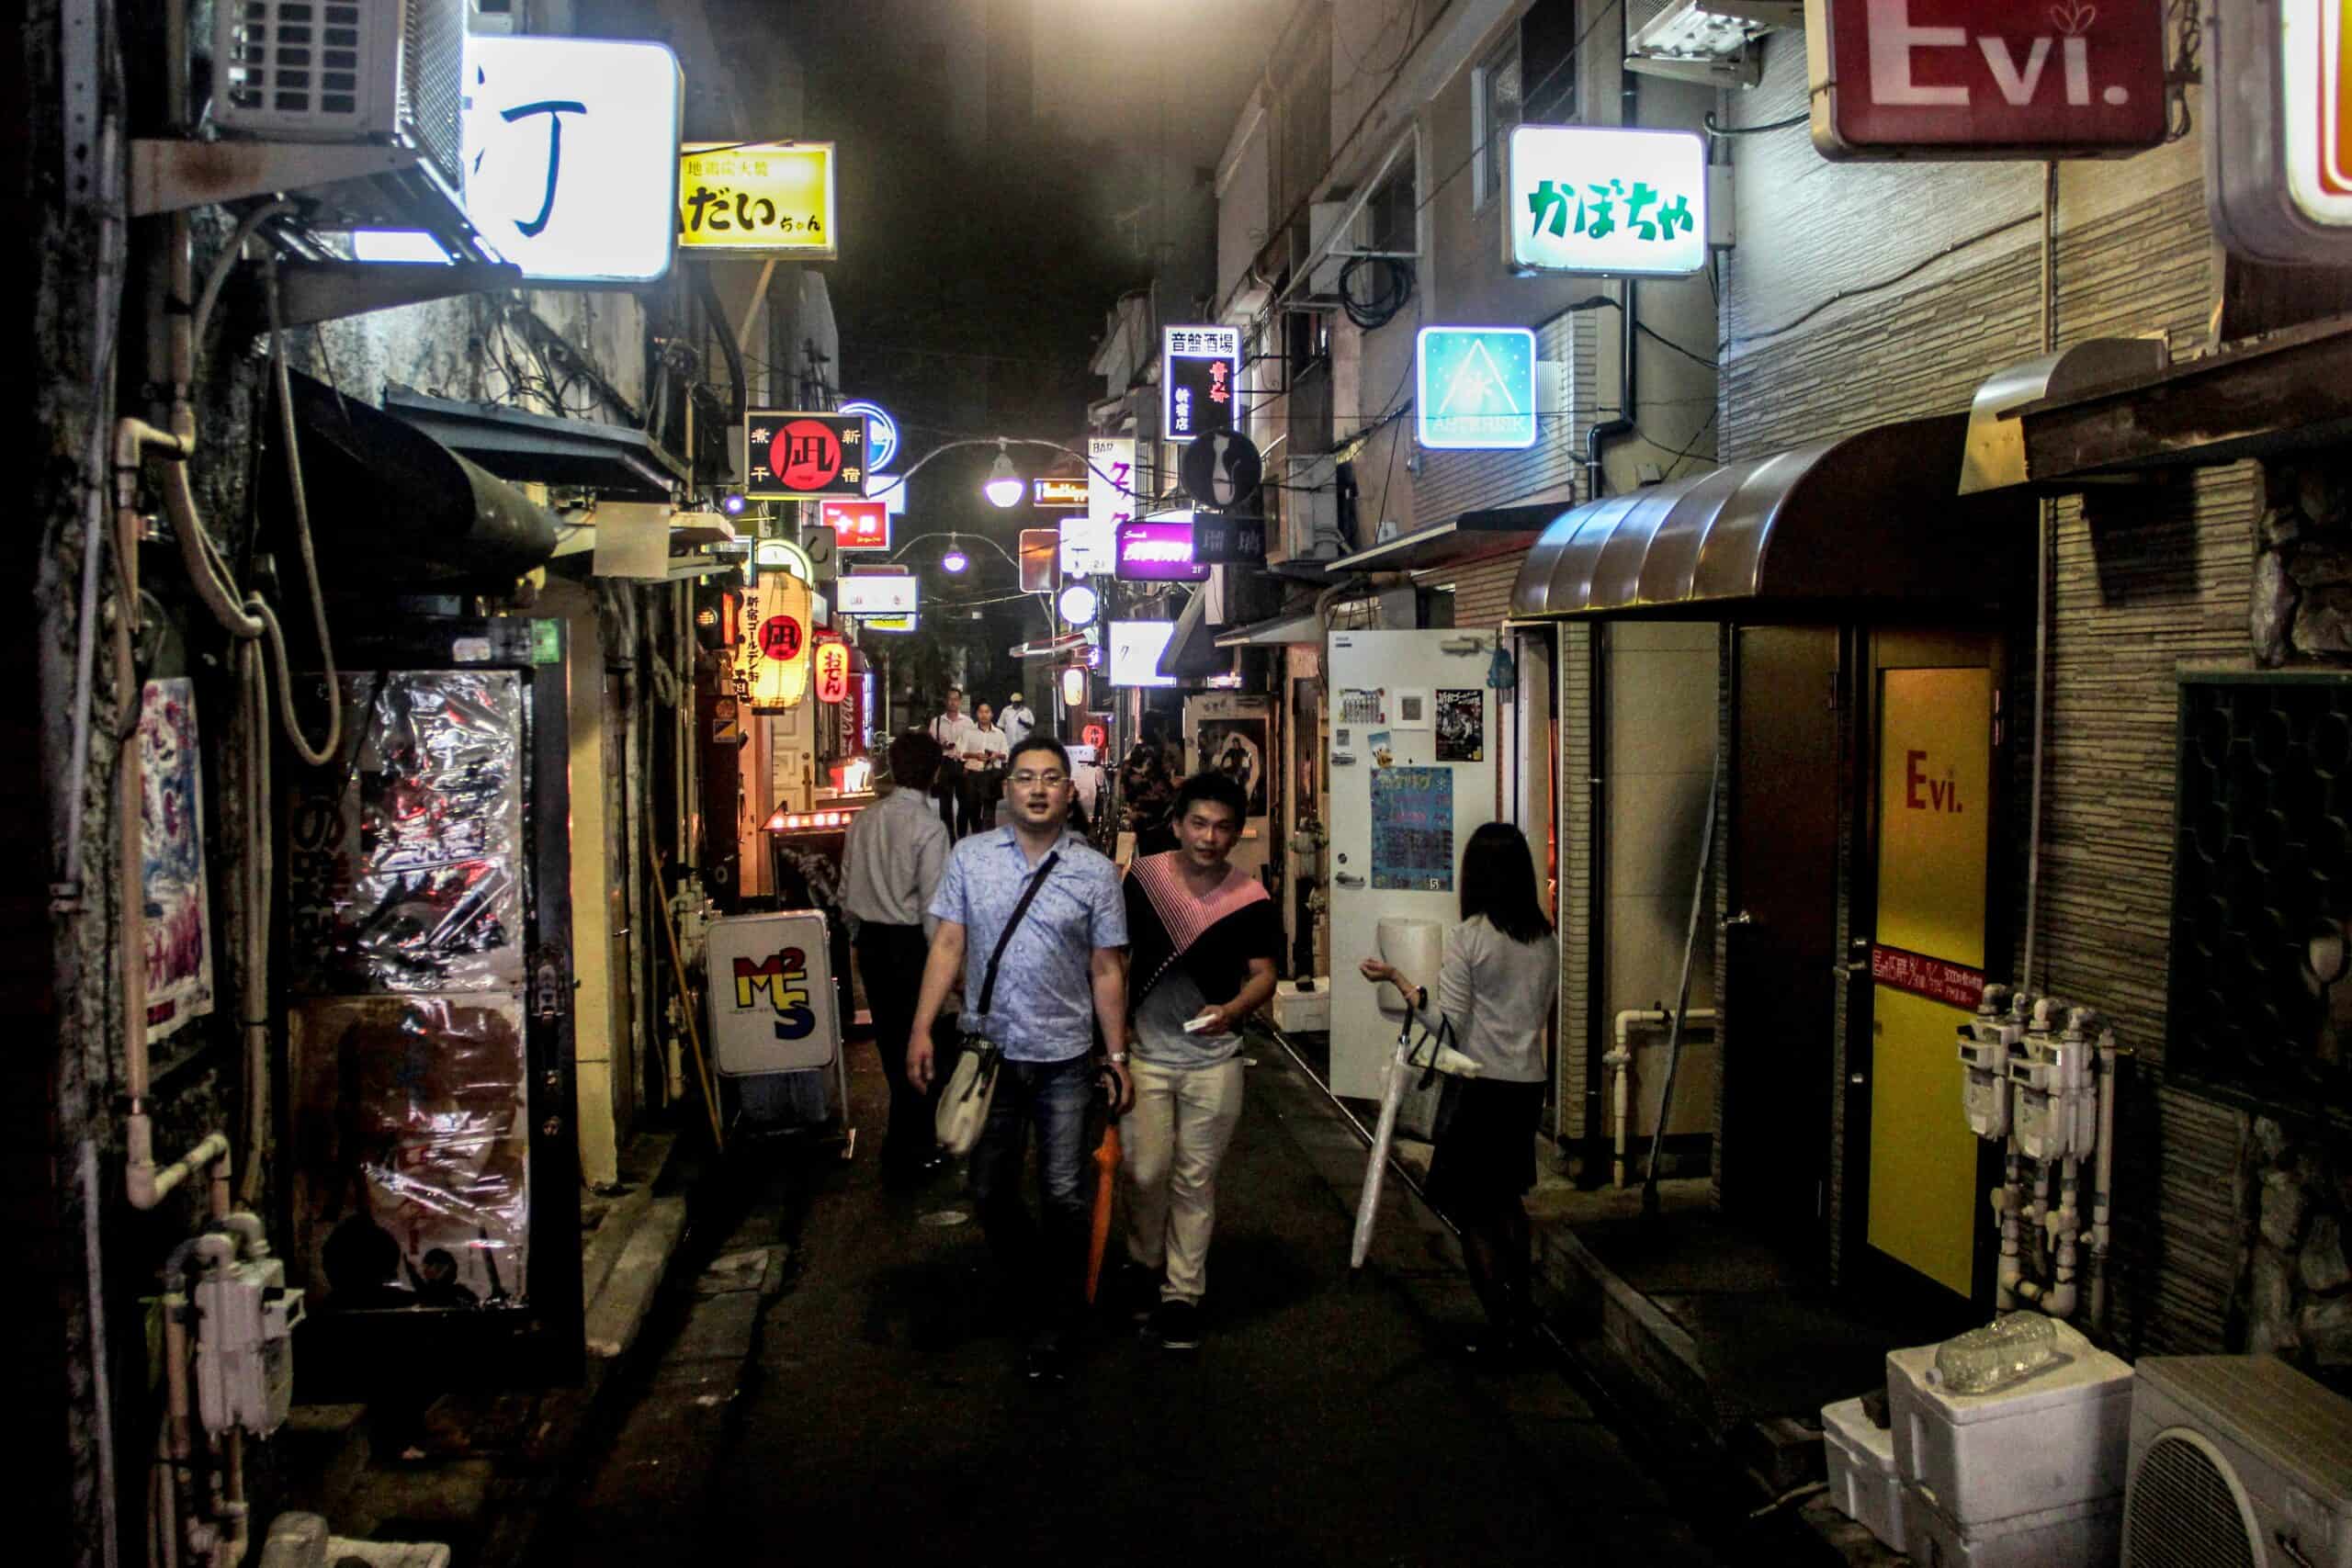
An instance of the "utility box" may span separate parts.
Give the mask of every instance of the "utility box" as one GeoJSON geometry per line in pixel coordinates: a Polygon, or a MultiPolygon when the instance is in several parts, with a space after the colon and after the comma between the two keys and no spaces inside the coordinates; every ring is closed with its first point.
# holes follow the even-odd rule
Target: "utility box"
{"type": "Polygon", "coordinates": [[[192,1292],[197,1335],[195,1368],[198,1416],[205,1431],[218,1435],[236,1427],[258,1437],[267,1437],[286,1420],[293,1397],[292,1328],[302,1320],[303,1292],[286,1288],[284,1261],[267,1258],[243,1261],[217,1269],[199,1282],[192,1292]]]}

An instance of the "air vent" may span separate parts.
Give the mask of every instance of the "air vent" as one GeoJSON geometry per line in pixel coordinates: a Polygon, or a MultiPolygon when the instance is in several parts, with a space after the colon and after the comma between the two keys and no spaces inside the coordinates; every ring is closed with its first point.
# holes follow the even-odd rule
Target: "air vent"
{"type": "Polygon", "coordinates": [[[2222,1467],[2203,1439],[2187,1431],[2167,1431],[2148,1448],[2132,1484],[2126,1529],[2132,1541],[2129,1568],[2262,1568],[2251,1539],[2251,1527],[2222,1467]]]}
{"type": "Polygon", "coordinates": [[[458,183],[460,155],[459,100],[467,0],[218,0],[214,53],[220,68],[212,118],[225,130],[275,141],[380,141],[405,144],[423,153],[453,188],[458,183]]]}

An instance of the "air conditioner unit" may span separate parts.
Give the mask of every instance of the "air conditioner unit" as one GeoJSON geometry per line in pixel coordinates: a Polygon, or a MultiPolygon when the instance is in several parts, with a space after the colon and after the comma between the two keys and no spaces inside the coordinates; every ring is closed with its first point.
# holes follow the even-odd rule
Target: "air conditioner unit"
{"type": "Polygon", "coordinates": [[[2149,1358],[2137,1362],[2122,1555],[2123,1568],[2352,1568],[2352,1404],[2274,1357],[2258,1356],[2149,1358]]]}
{"type": "MultiPolygon", "coordinates": [[[[1294,308],[1339,309],[1339,276],[1347,260],[1346,256],[1323,254],[1322,259],[1310,268],[1290,299],[1294,308]]],[[[1326,251],[1327,247],[1343,243],[1340,231],[1350,204],[1344,201],[1311,203],[1308,209],[1306,254],[1295,258],[1295,265],[1326,251]]]]}
{"type": "Polygon", "coordinates": [[[461,175],[460,100],[469,0],[217,0],[213,54],[219,70],[212,118],[224,130],[277,141],[385,141],[407,146],[423,154],[454,191],[461,175]]]}
{"type": "Polygon", "coordinates": [[[1283,506],[1285,517],[1282,558],[1304,560],[1335,558],[1347,550],[1338,530],[1335,455],[1325,453],[1285,457],[1283,506]]]}

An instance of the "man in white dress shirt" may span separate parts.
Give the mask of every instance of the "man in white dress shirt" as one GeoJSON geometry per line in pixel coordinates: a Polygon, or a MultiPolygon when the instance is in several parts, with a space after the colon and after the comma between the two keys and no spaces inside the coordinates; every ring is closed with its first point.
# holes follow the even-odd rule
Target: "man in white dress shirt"
{"type": "Polygon", "coordinates": [[[908,1082],[904,1055],[921,974],[938,919],[928,910],[944,872],[949,847],[948,834],[927,795],[942,756],[938,745],[922,731],[910,731],[893,739],[888,749],[893,792],[854,816],[843,850],[843,909],[848,917],[890,1099],[890,1115],[880,1159],[886,1181],[915,1179],[944,1164],[937,1153],[933,1131],[933,1096],[908,1082]]]}
{"type": "Polygon", "coordinates": [[[1022,693],[1016,691],[1010,695],[998,716],[998,720],[1005,734],[1009,748],[1018,747],[1035,727],[1035,716],[1024,701],[1022,693]]]}
{"type": "Polygon", "coordinates": [[[932,793],[942,800],[941,811],[952,837],[959,839],[973,828],[966,814],[965,766],[962,759],[966,741],[974,722],[963,710],[964,693],[958,685],[947,688],[944,712],[933,719],[927,728],[930,738],[941,747],[942,758],[932,793]]]}

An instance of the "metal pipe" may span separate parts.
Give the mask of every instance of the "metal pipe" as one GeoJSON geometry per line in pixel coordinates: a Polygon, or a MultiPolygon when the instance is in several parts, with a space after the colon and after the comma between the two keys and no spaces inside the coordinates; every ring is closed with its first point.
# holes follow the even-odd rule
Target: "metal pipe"
{"type": "Polygon", "coordinates": [[[1605,953],[1605,936],[1600,914],[1605,906],[1605,882],[1608,859],[1606,779],[1600,770],[1600,752],[1609,719],[1603,627],[1587,625],[1588,683],[1587,768],[1588,786],[1585,921],[1586,973],[1585,992],[1587,1076],[1586,1094],[1588,1161],[1596,1167],[1606,1134],[1602,1115],[1605,1070],[1598,1047],[1603,1040],[1605,953]]]}
{"type": "MultiPolygon", "coordinates": [[[[1622,1190],[1625,1185],[1626,1153],[1630,1123],[1629,1089],[1633,1055],[1630,1043],[1631,1029],[1637,1025],[1653,1025],[1668,1021],[1672,1015],[1662,1010],[1625,1010],[1615,1014],[1613,1048],[1600,1059],[1613,1073],[1613,1134],[1612,1186],[1622,1190]]],[[[1713,1024],[1717,1015],[1714,1009],[1689,1010],[1687,1019],[1713,1024]]],[[[1661,1104],[1661,1125],[1666,1108],[1661,1104]]]]}
{"type": "Polygon", "coordinates": [[[2090,1310],[2093,1328],[2103,1336],[2108,1328],[2108,1267],[2109,1255],[2115,1107],[2118,1051],[2111,1028],[2101,1032],[2098,1044],[2098,1107],[2092,1223],[2090,1310]]]}
{"type": "Polygon", "coordinates": [[[1723,772],[1723,750],[1719,743],[1715,750],[1679,978],[1669,1038],[1668,1066],[1643,1188],[1642,1208],[1645,1217],[1654,1217],[1658,1212],[1657,1178],[1665,1129],[1670,1117],[1674,1086],[1679,1068],[1690,976],[1707,884],[1712,873],[1713,844],[1723,772]]]}
{"type": "MultiPolygon", "coordinates": [[[[2048,639],[2051,608],[2051,560],[2054,541],[2055,502],[2046,498],[2037,503],[2035,631],[2027,881],[2022,955],[2018,988],[2029,993],[2035,986],[2037,948],[2048,676],[2048,639]]],[[[2045,163],[2042,196],[2042,241],[2041,250],[2041,349],[2044,355],[2055,353],[2058,164],[2053,161],[2045,163]]]]}

